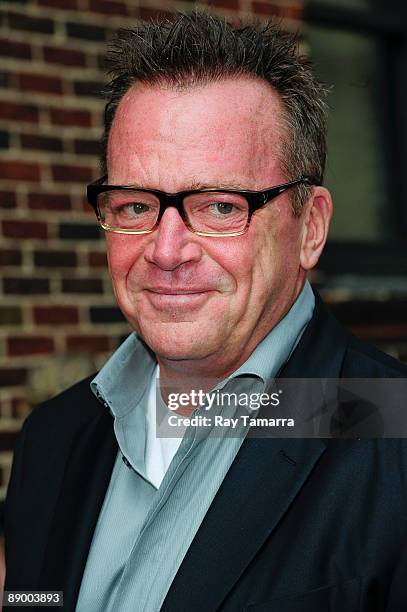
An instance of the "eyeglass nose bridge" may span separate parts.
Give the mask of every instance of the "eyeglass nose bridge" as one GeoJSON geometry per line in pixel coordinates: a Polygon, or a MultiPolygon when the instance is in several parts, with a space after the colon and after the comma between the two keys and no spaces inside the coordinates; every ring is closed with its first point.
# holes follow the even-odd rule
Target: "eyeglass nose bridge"
{"type": "Polygon", "coordinates": [[[158,226],[166,210],[171,207],[175,208],[179,214],[183,222],[189,227],[188,220],[183,206],[184,196],[183,194],[170,194],[160,193],[159,195],[158,193],[160,206],[159,213],[157,219],[156,226],[158,226]]]}

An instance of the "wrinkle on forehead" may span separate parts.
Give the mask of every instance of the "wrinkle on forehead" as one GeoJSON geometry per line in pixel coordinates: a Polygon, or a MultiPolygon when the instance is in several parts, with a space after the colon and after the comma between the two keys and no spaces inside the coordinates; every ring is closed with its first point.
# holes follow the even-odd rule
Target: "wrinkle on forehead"
{"type": "Polygon", "coordinates": [[[134,182],[169,191],[177,191],[190,188],[205,188],[201,185],[219,186],[223,178],[224,187],[256,189],[270,186],[273,182],[267,175],[275,174],[279,166],[284,128],[283,103],[268,83],[256,79],[242,78],[191,88],[182,92],[152,86],[148,87],[139,84],[131,88],[120,103],[110,134],[108,150],[108,167],[113,168],[115,177],[119,166],[122,185],[134,182]],[[179,170],[184,182],[170,189],[158,185],[168,165],[179,170]],[[195,172],[201,166],[202,172],[195,172]]]}

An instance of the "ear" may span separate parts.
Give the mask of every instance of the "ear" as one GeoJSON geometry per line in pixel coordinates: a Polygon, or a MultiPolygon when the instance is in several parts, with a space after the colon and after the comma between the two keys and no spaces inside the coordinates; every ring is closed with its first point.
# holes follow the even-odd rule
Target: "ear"
{"type": "Polygon", "coordinates": [[[327,189],[323,187],[318,186],[313,189],[312,196],[306,204],[303,212],[304,216],[303,236],[301,245],[300,260],[301,267],[305,270],[309,270],[317,264],[327,239],[329,226],[333,211],[333,207],[331,195],[327,189]]]}

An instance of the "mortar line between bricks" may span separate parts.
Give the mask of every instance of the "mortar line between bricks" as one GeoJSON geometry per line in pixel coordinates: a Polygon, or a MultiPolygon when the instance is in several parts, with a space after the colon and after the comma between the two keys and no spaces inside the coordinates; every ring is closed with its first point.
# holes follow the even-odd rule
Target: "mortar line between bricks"
{"type": "MultiPolygon", "coordinates": [[[[15,14],[30,18],[39,19],[48,19],[54,22],[56,25],[61,23],[64,27],[67,22],[72,22],[84,25],[89,24],[89,17],[92,17],[92,25],[100,27],[106,30],[114,29],[114,23],[119,25],[124,21],[135,23],[136,17],[99,13],[91,10],[77,10],[73,9],[29,4],[21,7],[12,2],[2,1],[2,8],[15,14]],[[106,28],[106,19],[109,18],[109,26],[106,28]],[[46,9],[46,17],[43,16],[46,9]]],[[[65,33],[65,28],[62,33],[55,32],[54,34],[38,32],[39,35],[52,36],[65,33]]],[[[76,40],[82,40],[82,38],[71,36],[66,38],[76,40]]],[[[103,41],[95,41],[87,39],[91,42],[103,43],[103,41]]],[[[9,28],[13,30],[18,28],[9,28]]]]}
{"type": "Polygon", "coordinates": [[[79,110],[91,110],[87,107],[92,107],[92,110],[100,110],[104,103],[102,98],[98,98],[94,96],[65,95],[27,90],[20,90],[16,88],[12,88],[8,89],[0,88],[1,100],[22,104],[28,104],[32,106],[36,103],[42,103],[60,109],[63,99],[64,109],[79,110]],[[70,108],[72,107],[75,103],[75,108],[70,108]]]}
{"type": "Polygon", "coordinates": [[[98,76],[102,80],[104,76],[104,71],[97,69],[93,69],[86,66],[75,66],[51,62],[40,59],[28,59],[9,56],[1,56],[3,68],[12,68],[13,72],[36,74],[39,76],[44,76],[44,69],[47,73],[46,76],[52,78],[57,78],[63,80],[67,80],[73,78],[85,81],[96,81],[98,76]],[[61,76],[61,69],[63,73],[61,76]]]}
{"type": "Polygon", "coordinates": [[[13,120],[0,119],[0,129],[6,129],[11,127],[11,123],[16,123],[20,129],[16,132],[16,136],[23,134],[44,136],[47,137],[58,137],[62,140],[68,138],[73,141],[74,139],[95,140],[99,140],[102,134],[102,127],[61,126],[51,123],[38,121],[38,123],[23,123],[19,120],[13,120]]]}

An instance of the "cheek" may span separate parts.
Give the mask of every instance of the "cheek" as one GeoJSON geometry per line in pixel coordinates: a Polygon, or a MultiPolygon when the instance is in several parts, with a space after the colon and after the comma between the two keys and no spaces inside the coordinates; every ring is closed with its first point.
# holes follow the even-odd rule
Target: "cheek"
{"type": "Polygon", "coordinates": [[[270,275],[272,241],[269,236],[265,236],[260,225],[259,227],[251,226],[246,234],[242,236],[223,240],[216,250],[211,249],[209,255],[222,269],[222,273],[227,275],[233,279],[234,290],[229,295],[229,300],[223,301],[223,306],[228,308],[231,320],[235,319],[236,313],[246,313],[250,318],[261,306],[267,298],[270,275]]]}
{"type": "Polygon", "coordinates": [[[252,220],[252,254],[254,282],[260,292],[262,288],[270,292],[273,287],[286,283],[299,269],[299,246],[300,242],[299,229],[299,224],[294,220],[286,206],[282,207],[275,206],[271,211],[266,210],[262,211],[252,220]]]}
{"type": "Polygon", "coordinates": [[[143,252],[144,248],[144,240],[138,236],[129,236],[111,233],[107,235],[107,255],[109,268],[112,278],[118,280],[126,277],[130,270],[139,259],[143,252]]]}
{"type": "Polygon", "coordinates": [[[240,237],[218,239],[223,241],[215,245],[215,249],[211,246],[207,251],[208,256],[212,261],[216,262],[217,266],[223,270],[223,274],[227,274],[233,278],[237,287],[250,283],[253,269],[256,264],[257,254],[257,248],[252,236],[248,232],[240,237]]]}
{"type": "Polygon", "coordinates": [[[279,286],[288,288],[294,283],[298,276],[300,268],[300,246],[301,242],[300,229],[300,224],[291,218],[288,221],[281,224],[278,236],[274,243],[273,256],[272,263],[274,271],[274,277],[275,281],[279,286]]]}

